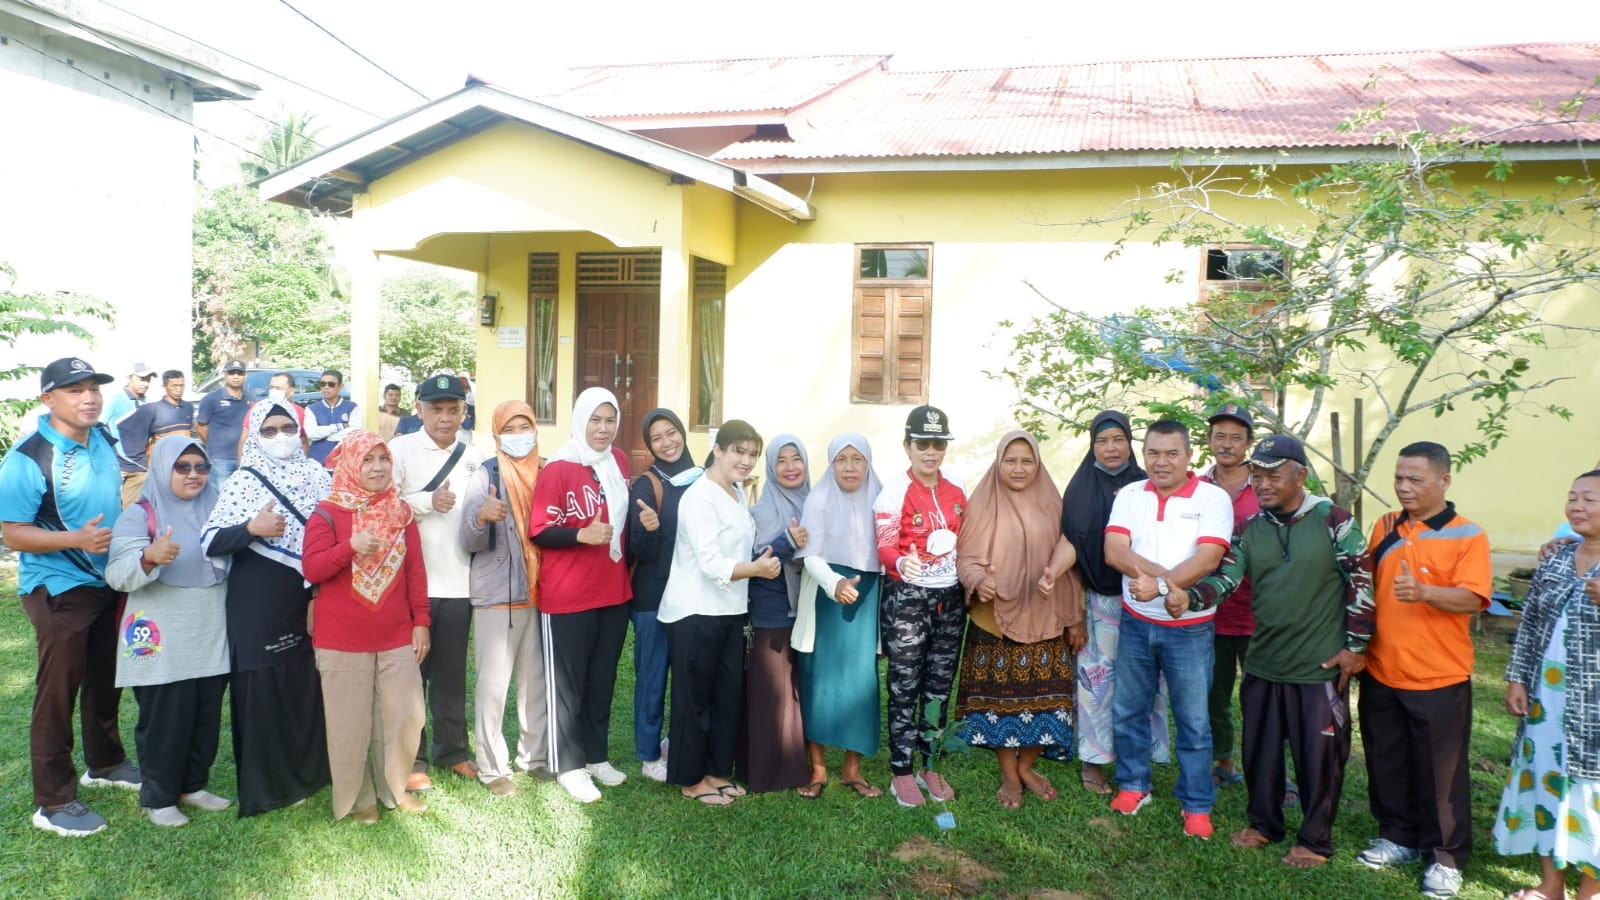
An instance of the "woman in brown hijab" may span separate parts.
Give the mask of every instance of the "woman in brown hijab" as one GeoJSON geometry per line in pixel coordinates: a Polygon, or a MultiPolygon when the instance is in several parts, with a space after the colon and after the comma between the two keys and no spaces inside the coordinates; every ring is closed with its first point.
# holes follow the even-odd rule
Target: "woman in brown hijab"
{"type": "Polygon", "coordinates": [[[958,572],[971,614],[961,665],[956,711],[959,732],[971,745],[995,750],[1003,778],[996,797],[1007,810],[1020,807],[1024,788],[1044,800],[1054,800],[1058,792],[1033,766],[1041,754],[1064,762],[1073,756],[1074,657],[1087,640],[1082,587],[1073,566],[1077,554],[1061,532],[1061,494],[1041,464],[1038,443],[1024,431],[1012,431],[1002,437],[995,461],[972,492],[957,541],[958,572]]]}

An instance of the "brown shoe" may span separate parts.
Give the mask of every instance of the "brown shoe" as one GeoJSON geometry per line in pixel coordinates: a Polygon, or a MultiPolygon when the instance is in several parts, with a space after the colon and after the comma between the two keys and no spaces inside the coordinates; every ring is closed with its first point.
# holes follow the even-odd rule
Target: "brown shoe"
{"type": "Polygon", "coordinates": [[[426,802],[407,793],[396,798],[396,809],[401,812],[414,814],[426,812],[429,808],[426,802]]]}
{"type": "Polygon", "coordinates": [[[450,766],[450,771],[464,778],[475,780],[479,778],[479,773],[475,765],[472,761],[463,761],[450,766]]]}
{"type": "Polygon", "coordinates": [[[492,780],[487,786],[490,793],[496,796],[513,796],[516,792],[516,788],[512,778],[505,776],[492,780]]]}
{"type": "Polygon", "coordinates": [[[415,772],[408,777],[405,790],[410,791],[421,792],[433,790],[433,785],[427,773],[415,772]]]}
{"type": "Polygon", "coordinates": [[[376,805],[366,808],[352,811],[349,815],[350,819],[355,822],[364,825],[369,825],[376,824],[379,820],[379,814],[376,805]]]}

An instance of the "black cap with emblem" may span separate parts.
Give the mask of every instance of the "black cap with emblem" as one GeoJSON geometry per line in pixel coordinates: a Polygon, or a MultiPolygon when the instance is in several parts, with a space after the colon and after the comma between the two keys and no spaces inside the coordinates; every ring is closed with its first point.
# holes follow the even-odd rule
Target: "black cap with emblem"
{"type": "Polygon", "coordinates": [[[115,380],[113,376],[96,372],[92,366],[80,358],[70,357],[56,360],[45,367],[41,373],[41,394],[58,388],[88,380],[92,380],[101,385],[108,384],[115,380]]]}
{"type": "Polygon", "coordinates": [[[921,405],[912,410],[906,422],[905,440],[927,439],[942,440],[951,440],[948,420],[943,411],[930,405],[921,405]]]}
{"type": "Polygon", "coordinates": [[[445,374],[441,374],[427,378],[419,384],[416,391],[416,399],[420,401],[427,401],[447,399],[465,399],[467,391],[461,379],[453,375],[445,374]]]}

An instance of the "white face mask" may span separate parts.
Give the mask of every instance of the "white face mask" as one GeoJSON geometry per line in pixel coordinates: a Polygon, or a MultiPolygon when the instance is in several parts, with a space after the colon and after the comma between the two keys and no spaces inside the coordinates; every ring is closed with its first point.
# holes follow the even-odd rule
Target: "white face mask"
{"type": "Polygon", "coordinates": [[[270,438],[259,438],[263,451],[270,457],[281,460],[292,457],[300,442],[298,435],[288,435],[280,434],[270,438]]]}
{"type": "Polygon", "coordinates": [[[537,435],[531,431],[523,433],[505,434],[500,436],[500,449],[509,456],[520,459],[527,456],[537,446],[537,435]]]}
{"type": "Polygon", "coordinates": [[[268,391],[268,400],[278,401],[287,399],[286,394],[282,389],[273,388],[268,391]]]}

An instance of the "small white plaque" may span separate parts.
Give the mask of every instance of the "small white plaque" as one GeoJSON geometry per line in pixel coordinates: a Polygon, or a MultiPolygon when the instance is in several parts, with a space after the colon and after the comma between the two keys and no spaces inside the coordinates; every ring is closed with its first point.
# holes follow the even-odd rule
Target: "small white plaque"
{"type": "Polygon", "coordinates": [[[526,348],[526,328],[519,326],[502,326],[497,329],[497,348],[502,349],[515,349],[526,348]]]}

